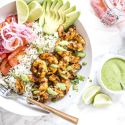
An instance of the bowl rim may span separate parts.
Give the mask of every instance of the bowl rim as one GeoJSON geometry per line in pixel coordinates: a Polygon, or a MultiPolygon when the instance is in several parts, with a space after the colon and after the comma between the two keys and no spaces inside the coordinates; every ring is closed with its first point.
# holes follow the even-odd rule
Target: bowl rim
{"type": "Polygon", "coordinates": [[[110,55],[106,55],[102,60],[100,64],[100,65],[97,75],[97,79],[99,83],[102,87],[103,88],[108,92],[114,94],[121,94],[125,93],[125,90],[115,91],[109,89],[105,86],[103,80],[102,82],[101,73],[102,69],[104,64],[109,60],[114,58],[118,58],[124,60],[125,60],[125,57],[121,55],[116,55],[112,54],[110,55]]]}

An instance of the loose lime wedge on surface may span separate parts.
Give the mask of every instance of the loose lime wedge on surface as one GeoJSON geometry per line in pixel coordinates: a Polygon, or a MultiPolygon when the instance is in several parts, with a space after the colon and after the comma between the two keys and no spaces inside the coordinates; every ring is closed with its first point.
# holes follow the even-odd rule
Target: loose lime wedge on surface
{"type": "Polygon", "coordinates": [[[101,94],[98,94],[95,96],[93,105],[98,108],[105,107],[106,107],[111,104],[112,104],[111,98],[107,95],[105,94],[99,93],[101,94]]]}
{"type": "Polygon", "coordinates": [[[40,3],[36,1],[32,1],[29,5],[28,3],[29,11],[29,16],[28,21],[32,22],[33,21],[37,20],[42,14],[42,8],[40,4],[38,4],[40,3]]]}
{"type": "Polygon", "coordinates": [[[99,93],[101,89],[101,87],[97,85],[93,85],[93,86],[88,87],[83,94],[82,99],[85,104],[91,104],[93,102],[95,95],[99,93]]]}
{"type": "Polygon", "coordinates": [[[21,24],[26,22],[29,16],[29,9],[25,1],[23,0],[16,0],[16,4],[18,19],[18,23],[20,23],[21,24]]]}

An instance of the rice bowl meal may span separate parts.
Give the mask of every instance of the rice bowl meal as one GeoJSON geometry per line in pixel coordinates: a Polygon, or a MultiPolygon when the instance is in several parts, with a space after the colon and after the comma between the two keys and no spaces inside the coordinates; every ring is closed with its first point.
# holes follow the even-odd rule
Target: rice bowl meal
{"type": "Polygon", "coordinates": [[[0,25],[0,83],[7,88],[12,90],[18,94],[21,95],[32,98],[40,102],[44,103],[50,101],[56,101],[61,99],[65,97],[65,96],[69,91],[70,88],[73,84],[73,89],[76,90],[79,82],[79,80],[84,81],[84,76],[76,74],[82,67],[85,63],[79,62],[87,55],[84,51],[86,46],[86,42],[84,38],[80,34],[77,30],[74,24],[78,19],[80,15],[80,12],[76,12],[76,6],[70,7],[70,2],[63,3],[62,0],[44,0],[41,4],[35,1],[28,3],[22,0],[16,0],[17,15],[13,14],[8,16],[3,20],[1,20],[0,25]],[[22,12],[22,6],[26,15],[22,12]],[[37,9],[34,8],[37,6],[37,9]]]}

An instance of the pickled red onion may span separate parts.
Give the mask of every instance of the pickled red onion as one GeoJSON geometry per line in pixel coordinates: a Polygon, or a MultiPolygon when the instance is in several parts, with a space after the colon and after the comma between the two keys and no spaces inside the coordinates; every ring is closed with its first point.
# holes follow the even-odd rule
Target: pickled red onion
{"type": "Polygon", "coordinates": [[[18,48],[18,47],[23,45],[23,39],[25,39],[29,42],[32,40],[34,40],[36,35],[32,32],[31,33],[31,29],[28,27],[22,24],[17,24],[17,23],[13,21],[13,22],[9,24],[7,22],[6,24],[1,30],[1,35],[2,41],[1,41],[4,48],[9,51],[13,51],[18,48]],[[13,47],[13,43],[16,42],[14,41],[19,42],[14,46],[13,47]],[[17,39],[17,41],[16,40],[17,39]]]}

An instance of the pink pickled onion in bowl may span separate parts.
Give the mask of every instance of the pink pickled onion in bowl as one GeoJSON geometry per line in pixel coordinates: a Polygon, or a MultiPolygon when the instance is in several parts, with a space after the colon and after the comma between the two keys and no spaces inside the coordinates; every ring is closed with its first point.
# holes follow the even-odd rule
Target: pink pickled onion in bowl
{"type": "Polygon", "coordinates": [[[21,24],[17,24],[17,23],[13,21],[14,22],[9,23],[11,24],[6,23],[6,24],[1,30],[1,36],[2,40],[0,42],[2,42],[3,47],[7,50],[9,51],[13,51],[19,47],[19,46],[23,46],[23,39],[26,39],[28,43],[29,42],[30,42],[35,39],[36,39],[36,35],[32,32],[31,28],[30,28],[25,25],[21,24]],[[17,44],[13,46],[13,44],[16,40],[17,44]]]}

